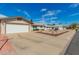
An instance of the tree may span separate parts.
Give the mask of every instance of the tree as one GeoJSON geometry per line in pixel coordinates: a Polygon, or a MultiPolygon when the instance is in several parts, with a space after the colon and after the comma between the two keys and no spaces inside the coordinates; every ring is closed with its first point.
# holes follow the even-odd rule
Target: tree
{"type": "Polygon", "coordinates": [[[76,29],[78,24],[76,23],[74,23],[69,26],[73,29],[76,29]]]}

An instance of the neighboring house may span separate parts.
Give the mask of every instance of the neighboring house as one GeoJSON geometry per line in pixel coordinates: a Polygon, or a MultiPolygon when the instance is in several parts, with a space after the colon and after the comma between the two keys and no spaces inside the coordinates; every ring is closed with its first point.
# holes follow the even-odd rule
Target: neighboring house
{"type": "Polygon", "coordinates": [[[62,30],[67,29],[62,25],[55,25],[56,28],[58,28],[58,30],[62,30]]]}
{"type": "Polygon", "coordinates": [[[53,26],[51,25],[45,25],[45,30],[49,30],[53,29],[53,26]]]}
{"type": "Polygon", "coordinates": [[[27,20],[28,19],[25,19],[21,17],[8,17],[6,18],[0,18],[0,34],[3,34],[14,33],[27,32],[31,31],[31,26],[32,22],[27,20]]]}
{"type": "Polygon", "coordinates": [[[34,23],[33,25],[32,23],[32,27],[33,31],[36,30],[44,30],[45,26],[42,24],[38,24],[34,23]]]}
{"type": "Polygon", "coordinates": [[[55,24],[57,25],[47,25],[45,26],[45,30],[49,30],[57,28],[59,30],[63,30],[67,28],[63,27],[63,25],[59,25],[55,24]]]}

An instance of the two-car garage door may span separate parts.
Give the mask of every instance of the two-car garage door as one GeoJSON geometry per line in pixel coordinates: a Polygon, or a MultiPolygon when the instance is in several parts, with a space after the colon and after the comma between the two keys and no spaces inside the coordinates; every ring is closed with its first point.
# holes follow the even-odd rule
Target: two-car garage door
{"type": "Polygon", "coordinates": [[[29,32],[29,25],[24,25],[12,24],[6,24],[6,33],[16,33],[25,32],[29,32]]]}

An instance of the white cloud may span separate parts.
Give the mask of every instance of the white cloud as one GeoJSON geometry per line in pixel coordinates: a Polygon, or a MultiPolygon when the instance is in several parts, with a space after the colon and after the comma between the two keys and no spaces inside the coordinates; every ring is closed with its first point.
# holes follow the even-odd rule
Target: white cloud
{"type": "Polygon", "coordinates": [[[41,18],[37,19],[34,19],[38,21],[35,21],[35,23],[40,24],[46,24],[47,23],[45,18],[41,18]]]}
{"type": "Polygon", "coordinates": [[[48,11],[47,14],[50,15],[55,15],[55,12],[53,11],[48,11]]]}
{"type": "Polygon", "coordinates": [[[61,10],[55,10],[51,11],[47,11],[44,15],[43,13],[42,17],[50,16],[54,16],[63,11],[61,10]]]}
{"type": "Polygon", "coordinates": [[[28,17],[31,17],[28,12],[24,10],[24,11],[20,9],[17,9],[17,12],[20,12],[24,14],[28,17]]]}
{"type": "Polygon", "coordinates": [[[71,14],[70,16],[74,16],[79,15],[79,13],[73,13],[75,14],[71,14]]]}
{"type": "Polygon", "coordinates": [[[8,17],[8,16],[1,14],[0,13],[0,18],[4,18],[8,17]]]}
{"type": "Polygon", "coordinates": [[[78,3],[74,3],[72,4],[68,7],[75,8],[79,6],[79,4],[78,3]]]}
{"type": "Polygon", "coordinates": [[[47,13],[43,15],[42,16],[42,17],[51,16],[55,15],[55,12],[51,11],[47,11],[47,13]]]}
{"type": "Polygon", "coordinates": [[[28,17],[30,17],[29,13],[27,11],[23,11],[24,14],[28,17]]]}
{"type": "Polygon", "coordinates": [[[52,17],[48,19],[50,22],[50,24],[56,23],[56,19],[58,19],[58,17],[52,17]]]}
{"type": "Polygon", "coordinates": [[[44,24],[48,24],[47,20],[48,21],[49,19],[50,23],[51,24],[56,23],[56,20],[54,20],[59,18],[57,17],[52,17],[50,18],[45,18],[35,19],[37,20],[36,23],[44,24]]]}
{"type": "Polygon", "coordinates": [[[45,8],[41,9],[41,11],[48,11],[46,10],[48,9],[45,8]]]}

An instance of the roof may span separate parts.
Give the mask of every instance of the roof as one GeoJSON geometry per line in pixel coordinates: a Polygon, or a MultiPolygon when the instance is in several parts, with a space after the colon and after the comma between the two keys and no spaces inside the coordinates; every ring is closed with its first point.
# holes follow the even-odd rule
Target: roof
{"type": "Polygon", "coordinates": [[[54,25],[45,25],[45,26],[50,28],[53,27],[63,27],[63,25],[59,25],[58,24],[54,25]]]}
{"type": "Polygon", "coordinates": [[[30,20],[28,20],[22,17],[18,16],[16,17],[8,17],[0,18],[0,20],[3,20],[7,22],[11,21],[15,21],[15,20],[19,21],[22,20],[31,24],[34,23],[30,20]]]}
{"type": "Polygon", "coordinates": [[[44,24],[34,24],[36,23],[32,24],[32,26],[44,26],[44,24]]]}

